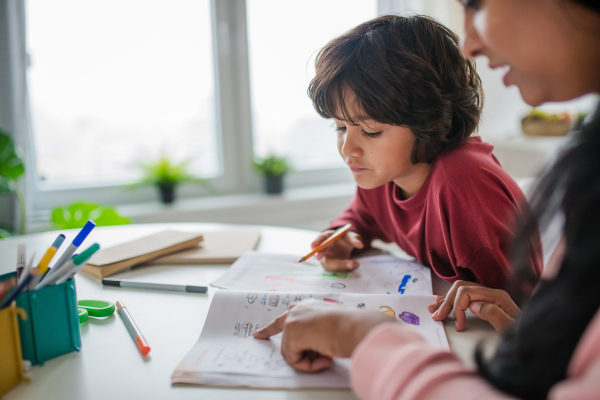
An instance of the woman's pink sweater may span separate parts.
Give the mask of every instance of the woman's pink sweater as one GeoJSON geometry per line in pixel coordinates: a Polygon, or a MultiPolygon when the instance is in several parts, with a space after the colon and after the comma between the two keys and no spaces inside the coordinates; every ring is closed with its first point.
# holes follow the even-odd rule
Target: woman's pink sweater
{"type": "MultiPolygon", "coordinates": [[[[440,350],[427,343],[417,332],[406,326],[391,322],[379,326],[369,333],[352,354],[351,383],[353,391],[362,399],[390,400],[409,399],[427,400],[432,399],[484,399],[488,400],[513,398],[494,388],[475,372],[469,369],[452,353],[440,350]]],[[[600,310],[591,322],[578,345],[568,367],[567,378],[554,386],[547,397],[553,400],[600,399],[600,310]]]]}

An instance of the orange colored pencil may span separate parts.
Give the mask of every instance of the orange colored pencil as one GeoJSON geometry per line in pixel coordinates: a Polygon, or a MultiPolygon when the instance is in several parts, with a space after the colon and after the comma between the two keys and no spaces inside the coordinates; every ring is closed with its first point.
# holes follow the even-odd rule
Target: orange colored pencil
{"type": "Polygon", "coordinates": [[[343,236],[352,226],[351,224],[347,224],[340,228],[326,240],[316,247],[310,252],[299,260],[298,262],[302,262],[313,256],[313,255],[322,250],[343,236]]]}

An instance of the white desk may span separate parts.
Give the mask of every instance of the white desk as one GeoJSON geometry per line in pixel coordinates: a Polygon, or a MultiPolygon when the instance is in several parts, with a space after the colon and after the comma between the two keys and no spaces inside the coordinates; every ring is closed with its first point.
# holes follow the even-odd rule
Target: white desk
{"type": "MultiPolygon", "coordinates": [[[[31,383],[22,383],[4,396],[4,400],[23,399],[62,399],[66,400],[101,399],[230,399],[259,400],[282,399],[356,399],[349,390],[303,390],[297,391],[225,389],[192,387],[172,387],[170,381],[171,374],[199,337],[209,308],[211,298],[216,289],[210,288],[208,294],[197,294],[103,287],[99,278],[82,272],[76,276],[77,299],[94,299],[124,302],[152,348],[148,356],[142,357],[117,313],[105,320],[90,319],[81,326],[81,352],[73,352],[48,361],[42,366],[34,366],[27,376],[31,378],[31,383]]],[[[228,265],[174,266],[149,266],[134,268],[111,277],[184,284],[206,285],[223,274],[228,265]]],[[[95,242],[106,247],[167,229],[199,232],[231,228],[229,224],[153,224],[95,228],[84,243],[86,247],[95,242]]],[[[264,226],[258,250],[274,252],[301,254],[307,251],[317,232],[264,226]]],[[[0,274],[13,271],[16,264],[16,248],[18,243],[26,243],[28,256],[35,250],[39,256],[47,249],[59,232],[48,232],[0,240],[0,274]]],[[[452,322],[445,325],[452,349],[471,366],[472,351],[478,338],[495,336],[493,330],[486,324],[473,317],[469,319],[469,331],[457,333],[452,322]]],[[[449,286],[434,276],[434,293],[443,293],[449,286]]],[[[66,242],[71,243],[77,231],[63,231],[67,236],[66,242]]]]}

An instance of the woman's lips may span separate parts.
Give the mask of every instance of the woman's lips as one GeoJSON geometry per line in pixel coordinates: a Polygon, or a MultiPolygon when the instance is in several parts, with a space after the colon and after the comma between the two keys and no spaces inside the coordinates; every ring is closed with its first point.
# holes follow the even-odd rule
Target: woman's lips
{"type": "Polygon", "coordinates": [[[511,84],[509,80],[510,78],[511,70],[510,67],[504,75],[503,78],[503,84],[508,87],[511,84]]]}

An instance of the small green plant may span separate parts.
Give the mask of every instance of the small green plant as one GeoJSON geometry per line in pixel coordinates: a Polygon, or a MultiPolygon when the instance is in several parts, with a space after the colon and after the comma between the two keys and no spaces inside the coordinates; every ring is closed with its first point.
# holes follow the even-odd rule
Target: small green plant
{"type": "Polygon", "coordinates": [[[88,220],[94,221],[97,226],[103,226],[122,225],[131,224],[130,220],[118,214],[114,208],[110,206],[81,201],[77,201],[65,207],[60,206],[52,209],[51,219],[55,229],[67,229],[82,228],[88,220]]]}
{"type": "Polygon", "coordinates": [[[138,165],[144,174],[140,184],[175,184],[187,182],[204,183],[203,179],[195,176],[189,172],[189,165],[192,160],[188,160],[178,163],[171,161],[167,155],[163,154],[158,159],[146,162],[142,162],[138,165]]]}
{"type": "MultiPolygon", "coordinates": [[[[22,160],[18,155],[11,137],[5,132],[0,130],[0,195],[7,195],[14,192],[17,198],[19,204],[20,220],[20,230],[21,234],[25,234],[26,228],[26,221],[24,197],[17,183],[20,178],[25,172],[24,164],[22,160]]],[[[0,237],[13,234],[5,230],[0,233],[0,237]]]]}
{"type": "Polygon", "coordinates": [[[281,176],[288,172],[292,170],[290,163],[286,157],[276,155],[271,153],[268,157],[264,158],[257,158],[253,161],[253,165],[256,171],[265,176],[281,176]]]}
{"type": "Polygon", "coordinates": [[[216,189],[205,180],[190,173],[189,171],[191,160],[185,160],[179,163],[174,162],[164,153],[157,159],[137,164],[144,174],[141,180],[132,186],[147,185],[154,185],[158,188],[163,203],[170,203],[174,201],[175,197],[176,187],[181,183],[194,183],[199,184],[212,193],[217,193],[216,189]]]}

